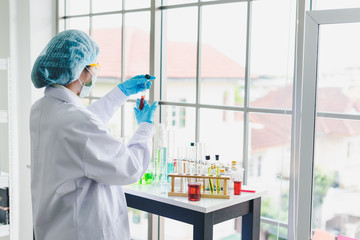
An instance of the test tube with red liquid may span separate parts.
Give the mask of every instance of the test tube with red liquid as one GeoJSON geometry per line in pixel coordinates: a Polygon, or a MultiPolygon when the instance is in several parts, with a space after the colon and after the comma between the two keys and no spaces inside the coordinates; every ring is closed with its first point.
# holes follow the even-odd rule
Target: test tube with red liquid
{"type": "Polygon", "coordinates": [[[143,91],[141,97],[139,107],[140,110],[142,110],[144,106],[145,96],[145,91],[143,91]]]}
{"type": "MultiPolygon", "coordinates": [[[[146,93],[146,89],[142,91],[140,102],[139,107],[140,110],[142,110],[144,106],[145,97],[146,93]]],[[[145,77],[146,79],[150,79],[150,75],[148,74],[146,74],[145,77]]]]}
{"type": "Polygon", "coordinates": [[[200,191],[201,189],[201,183],[193,182],[192,183],[188,183],[188,200],[191,201],[200,201],[201,197],[200,191]]]}

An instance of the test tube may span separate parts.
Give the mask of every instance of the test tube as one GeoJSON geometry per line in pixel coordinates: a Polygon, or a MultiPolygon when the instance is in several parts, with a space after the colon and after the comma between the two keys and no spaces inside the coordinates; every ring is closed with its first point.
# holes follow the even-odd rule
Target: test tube
{"type": "MultiPolygon", "coordinates": [[[[216,176],[219,177],[220,175],[220,168],[219,155],[215,155],[215,168],[216,176]]],[[[220,194],[221,188],[221,183],[220,179],[216,179],[216,190],[218,195],[220,194]]]]}
{"type": "Polygon", "coordinates": [[[141,97],[139,107],[140,110],[142,110],[144,106],[144,103],[146,94],[146,90],[144,90],[143,92],[142,90],[141,97]]]}
{"type": "MultiPolygon", "coordinates": [[[[142,110],[144,106],[144,103],[146,95],[146,89],[142,91],[141,96],[139,107],[140,110],[142,110]]],[[[146,79],[150,79],[150,75],[148,74],[146,74],[145,77],[146,79]]]]}
{"type": "Polygon", "coordinates": [[[204,153],[205,149],[204,148],[204,144],[200,142],[198,142],[197,144],[196,142],[197,152],[197,169],[197,173],[200,175],[204,175],[204,169],[203,165],[205,164],[204,159],[204,153]]]}
{"type": "Polygon", "coordinates": [[[194,174],[198,173],[196,171],[196,149],[195,144],[196,143],[192,142],[190,144],[189,156],[190,162],[189,172],[190,174],[194,174]]]}
{"type": "MultiPolygon", "coordinates": [[[[167,134],[168,142],[167,147],[168,145],[168,152],[167,171],[167,175],[174,173],[174,169],[176,160],[175,151],[175,134],[174,130],[170,129],[168,129],[167,134]]],[[[167,181],[169,182],[170,181],[169,177],[167,177],[167,181]]]]}
{"type": "MultiPolygon", "coordinates": [[[[212,171],[210,157],[209,155],[206,156],[207,168],[208,172],[208,176],[212,176],[212,171]]],[[[214,185],[212,179],[209,179],[209,189],[211,194],[214,194],[214,185]]]]}
{"type": "Polygon", "coordinates": [[[185,147],[185,163],[186,161],[185,168],[185,174],[191,174],[191,149],[189,147],[185,147]]]}

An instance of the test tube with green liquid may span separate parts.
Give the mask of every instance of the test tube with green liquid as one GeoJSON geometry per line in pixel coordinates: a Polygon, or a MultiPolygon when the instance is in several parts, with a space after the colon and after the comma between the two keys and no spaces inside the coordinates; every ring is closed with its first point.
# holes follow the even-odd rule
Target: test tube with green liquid
{"type": "MultiPolygon", "coordinates": [[[[208,170],[208,176],[212,176],[212,172],[210,160],[210,156],[208,155],[207,154],[206,159],[208,170]]],[[[211,194],[215,193],[214,192],[214,188],[212,179],[209,179],[209,189],[211,194]]]]}

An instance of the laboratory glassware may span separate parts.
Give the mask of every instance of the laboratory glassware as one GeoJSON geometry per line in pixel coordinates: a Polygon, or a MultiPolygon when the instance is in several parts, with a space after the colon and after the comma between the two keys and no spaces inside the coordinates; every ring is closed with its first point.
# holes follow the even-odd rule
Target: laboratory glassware
{"type": "Polygon", "coordinates": [[[191,201],[200,201],[201,197],[200,188],[201,190],[201,184],[196,182],[192,182],[188,184],[188,200],[191,201]]]}

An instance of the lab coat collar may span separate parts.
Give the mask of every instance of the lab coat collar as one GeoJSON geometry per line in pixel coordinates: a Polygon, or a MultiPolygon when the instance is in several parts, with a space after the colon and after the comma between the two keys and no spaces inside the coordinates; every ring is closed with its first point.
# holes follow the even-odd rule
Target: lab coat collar
{"type": "Polygon", "coordinates": [[[60,100],[65,102],[70,103],[76,106],[84,107],[84,106],[79,97],[74,94],[66,89],[58,87],[51,86],[47,86],[45,90],[45,96],[50,97],[56,98],[60,100]]]}

